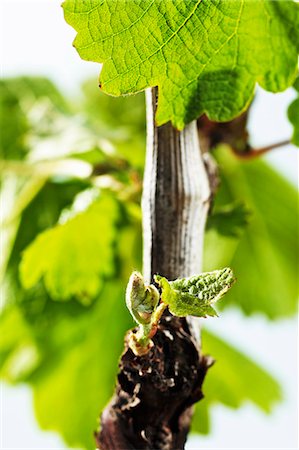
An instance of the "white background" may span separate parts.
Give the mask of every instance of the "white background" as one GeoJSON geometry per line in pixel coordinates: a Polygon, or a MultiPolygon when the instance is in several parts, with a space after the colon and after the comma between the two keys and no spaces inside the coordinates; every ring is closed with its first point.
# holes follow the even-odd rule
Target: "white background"
{"type": "MultiPolygon", "coordinates": [[[[256,315],[245,319],[238,311],[228,311],[221,314],[221,320],[209,320],[209,328],[233,343],[267,368],[281,383],[284,389],[284,401],[275,407],[272,416],[267,416],[248,403],[236,412],[217,405],[212,412],[212,433],[207,437],[190,437],[187,446],[187,450],[207,449],[262,449],[297,449],[297,443],[297,321],[292,319],[271,323],[261,316],[256,315]]],[[[97,81],[99,65],[81,60],[71,45],[75,32],[64,22],[59,0],[1,0],[1,56],[3,77],[30,74],[40,74],[52,78],[65,93],[76,93],[81,80],[92,77],[97,81]]],[[[57,450],[66,448],[59,436],[53,433],[40,431],[35,421],[30,390],[25,386],[11,387],[2,384],[1,395],[1,449],[50,449],[57,450]]],[[[249,126],[253,145],[260,146],[279,141],[291,136],[291,129],[286,117],[286,108],[295,95],[290,89],[285,93],[275,95],[259,91],[249,126]]],[[[298,150],[290,146],[272,152],[268,159],[294,183],[298,181],[298,150]]]]}

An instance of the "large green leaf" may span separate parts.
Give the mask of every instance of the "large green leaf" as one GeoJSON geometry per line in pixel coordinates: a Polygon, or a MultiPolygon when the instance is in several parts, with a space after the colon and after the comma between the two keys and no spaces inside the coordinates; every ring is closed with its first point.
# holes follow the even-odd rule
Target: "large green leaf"
{"type": "Polygon", "coordinates": [[[118,96],[137,92],[151,86],[159,86],[158,125],[171,120],[178,129],[204,112],[212,119],[218,121],[229,120],[245,109],[252,98],[256,81],[267,90],[275,92],[283,90],[292,84],[296,74],[299,46],[299,5],[289,0],[245,0],[239,1],[191,0],[187,1],[175,0],[162,1],[142,0],[96,0],[90,1],[66,0],[63,5],[66,20],[78,33],[74,43],[82,59],[104,63],[99,83],[106,93],[118,96]]]}
{"type": "Polygon", "coordinates": [[[203,353],[212,355],[216,362],[209,371],[203,386],[203,390],[205,398],[196,405],[196,412],[193,421],[193,431],[206,433],[209,428],[208,408],[215,403],[221,403],[232,408],[238,408],[246,402],[250,401],[264,411],[269,413],[274,403],[281,399],[281,392],[278,383],[263,369],[237,349],[208,331],[203,329],[202,336],[203,353]]]}
{"type": "Polygon", "coordinates": [[[222,205],[238,202],[243,202],[250,211],[249,222],[241,237],[219,234],[215,228],[210,228],[206,233],[204,270],[209,270],[228,265],[232,268],[237,278],[237,282],[234,287],[227,295],[223,307],[232,303],[241,307],[246,314],[257,312],[265,313],[269,318],[275,318],[288,316],[296,312],[298,293],[297,277],[298,271],[298,252],[297,229],[298,221],[296,189],[262,160],[240,162],[228,149],[220,148],[215,154],[221,170],[221,186],[216,198],[216,210],[222,205]]]}
{"type": "Polygon", "coordinates": [[[24,252],[20,268],[20,273],[23,286],[27,289],[32,287],[43,277],[47,289],[53,298],[60,299],[68,299],[74,296],[84,302],[94,298],[101,286],[104,277],[111,276],[114,271],[114,256],[113,247],[116,234],[115,224],[118,214],[117,205],[114,199],[110,196],[101,195],[99,199],[95,201],[83,212],[79,213],[67,221],[41,233],[36,239],[24,252]]]}

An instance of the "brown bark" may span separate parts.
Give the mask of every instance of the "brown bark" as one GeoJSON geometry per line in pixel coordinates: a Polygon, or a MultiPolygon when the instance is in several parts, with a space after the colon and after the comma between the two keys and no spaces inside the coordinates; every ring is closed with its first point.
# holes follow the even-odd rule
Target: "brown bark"
{"type": "MultiPolygon", "coordinates": [[[[155,345],[146,355],[139,357],[134,355],[126,343],[124,352],[120,360],[118,380],[114,397],[101,415],[101,431],[96,434],[97,446],[103,450],[116,450],[145,449],[166,450],[183,449],[189,428],[192,415],[192,405],[202,397],[202,383],[211,360],[200,355],[199,334],[198,324],[185,319],[180,319],[166,314],[162,319],[157,332],[153,339],[155,345]]],[[[143,203],[144,263],[144,277],[150,282],[154,273],[158,273],[172,279],[182,276],[189,276],[201,271],[202,250],[204,229],[211,198],[211,191],[206,166],[199,146],[196,122],[191,123],[181,133],[168,124],[158,128],[154,123],[154,114],[156,106],[156,89],[148,93],[147,106],[148,118],[147,157],[144,184],[143,203]]]]}
{"type": "Polygon", "coordinates": [[[190,424],[192,412],[191,405],[202,398],[201,385],[210,362],[208,358],[200,357],[196,344],[185,321],[167,315],[162,322],[154,339],[154,346],[146,356],[136,357],[126,344],[124,353],[121,359],[117,386],[115,396],[101,416],[102,425],[101,431],[97,436],[97,446],[103,450],[114,450],[149,449],[166,450],[183,449],[190,424]]]}

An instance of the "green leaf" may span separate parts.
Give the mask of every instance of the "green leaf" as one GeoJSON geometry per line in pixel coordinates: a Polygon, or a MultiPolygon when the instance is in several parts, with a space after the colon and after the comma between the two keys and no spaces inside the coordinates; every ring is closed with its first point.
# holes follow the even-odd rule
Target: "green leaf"
{"type": "Polygon", "coordinates": [[[292,140],[293,144],[299,147],[299,78],[298,76],[293,86],[294,88],[297,92],[297,97],[290,105],[288,109],[288,117],[293,126],[294,130],[293,131],[292,140]]]}
{"type": "Polygon", "coordinates": [[[207,230],[212,229],[216,230],[218,234],[225,236],[240,237],[247,225],[250,219],[250,210],[248,210],[242,202],[238,204],[231,204],[223,206],[216,208],[208,218],[207,226],[207,230]]]}
{"type": "MultiPolygon", "coordinates": [[[[102,288],[92,303],[54,301],[45,288],[45,273],[41,274],[42,280],[26,291],[19,283],[17,272],[21,252],[41,233],[54,230],[59,217],[65,217],[64,210],[69,208],[78,193],[90,187],[90,181],[78,181],[55,177],[44,186],[17,218],[20,222],[13,245],[3,286],[8,287],[6,307],[0,318],[0,376],[10,383],[26,382],[32,385],[38,421],[45,429],[58,431],[68,444],[77,448],[94,449],[93,431],[97,426],[97,418],[113,391],[118,358],[123,347],[123,334],[133,325],[125,308],[125,283],[132,271],[141,267],[141,236],[139,203],[127,200],[120,205],[111,201],[111,209],[107,207],[107,219],[116,212],[115,220],[110,225],[118,240],[113,239],[113,272],[105,276],[99,269],[99,277],[102,288]]],[[[237,267],[238,282],[227,296],[233,302],[254,311],[265,311],[276,318],[281,314],[292,313],[295,308],[294,296],[289,300],[296,284],[295,237],[297,232],[294,217],[289,213],[296,210],[296,195],[293,189],[262,162],[241,164],[224,151],[216,154],[223,170],[222,187],[216,200],[215,214],[208,232],[211,265],[207,270],[227,266],[239,251],[237,267]],[[255,259],[248,248],[242,244],[243,238],[263,253],[265,247],[274,249],[267,261],[263,254],[263,268],[272,269],[272,262],[280,265],[281,277],[273,281],[270,270],[264,281],[263,292],[259,289],[252,293],[251,278],[254,269],[255,259]],[[242,203],[252,211],[248,225],[244,224],[248,217],[234,206],[242,203]],[[233,295],[246,274],[239,275],[240,268],[249,274],[244,281],[242,295],[233,295]],[[230,261],[216,265],[215,245],[218,255],[230,261]],[[267,227],[252,227],[252,223],[256,223],[256,214],[267,227]],[[229,227],[223,226],[225,216],[230,223],[229,227]],[[248,190],[253,192],[246,203],[248,190]],[[229,252],[222,251],[224,242],[229,252]],[[246,303],[247,296],[254,304],[246,303]],[[265,216],[270,209],[269,220],[265,216]],[[277,289],[282,293],[281,297],[276,293],[277,289]],[[279,251],[283,256],[277,257],[279,251]]],[[[249,360],[226,344],[208,344],[204,333],[204,350],[217,358],[217,362],[211,370],[204,386],[205,399],[197,405],[204,415],[196,416],[202,428],[208,429],[208,410],[220,396],[225,405],[230,400],[239,405],[248,400],[257,402],[252,393],[253,385],[248,385],[248,377],[259,383],[258,372],[247,369],[249,360]],[[231,372],[242,377],[236,384],[231,372]],[[209,390],[213,396],[213,403],[208,401],[209,390]],[[210,375],[214,381],[208,382],[210,375]]],[[[118,101],[123,109],[119,115],[121,126],[117,131],[117,151],[126,146],[132,165],[137,161],[140,168],[142,145],[135,144],[135,137],[130,134],[137,132],[142,136],[141,123],[144,119],[142,96],[115,99],[98,95],[93,91],[88,93],[86,112],[80,117],[93,131],[87,135],[96,137],[87,151],[77,156],[82,159],[89,158],[100,133],[96,133],[96,123],[102,121],[107,129],[105,139],[113,134],[108,122],[117,117],[118,101]],[[129,126],[132,119],[136,125],[129,126]],[[94,110],[91,104],[94,96],[94,110]]],[[[63,271],[71,275],[84,264],[88,267],[84,245],[79,247],[74,243],[80,257],[70,260],[63,247],[57,261],[61,270],[54,281],[57,290],[64,286],[63,271]]],[[[67,140],[68,149],[73,150],[73,142],[78,149],[82,141],[76,143],[73,133],[78,131],[78,122],[70,115],[70,120],[59,129],[62,142],[70,133],[69,125],[74,122],[71,129],[72,141],[67,140]]],[[[51,143],[50,150],[56,149],[56,118],[51,127],[50,115],[45,118],[47,135],[38,134],[41,143],[51,143]]],[[[272,389],[272,398],[278,398],[276,385],[272,379],[262,376],[262,390],[272,389]]],[[[51,251],[52,241],[47,241],[37,256],[42,262],[51,251]]],[[[111,243],[99,227],[98,231],[109,254],[111,243]]],[[[260,399],[265,404],[262,409],[271,408],[270,397],[260,399]]],[[[79,240],[87,237],[79,230],[71,235],[79,240]]],[[[78,217],[74,215],[60,226],[65,227],[78,217]]],[[[100,162],[106,163],[108,159],[104,151],[100,154],[100,162]]],[[[18,120],[10,109],[12,123],[18,120]]],[[[260,286],[255,277],[252,286],[260,286]]],[[[33,260],[32,271],[37,270],[33,260]]],[[[46,93],[41,99],[47,100],[46,93]]],[[[36,129],[31,132],[36,137],[36,129]]],[[[96,157],[91,164],[97,163],[96,157]]],[[[9,191],[6,198],[11,198],[9,191]]]]}
{"type": "Polygon", "coordinates": [[[125,310],[123,286],[115,280],[111,283],[107,283],[101,295],[89,310],[75,318],[71,316],[65,317],[61,323],[57,321],[50,333],[50,348],[54,353],[51,360],[45,363],[46,367],[40,369],[34,378],[34,401],[37,418],[43,429],[59,431],[69,446],[89,450],[94,450],[95,446],[93,433],[98,427],[98,416],[112,394],[118,367],[118,359],[123,346],[123,339],[125,332],[132,324],[128,315],[125,310]],[[64,353],[59,351],[59,345],[63,345],[64,353]],[[66,340],[64,335],[68,335],[68,344],[66,340]],[[55,351],[59,353],[55,359],[55,351]]]}
{"type": "Polygon", "coordinates": [[[36,236],[46,230],[56,225],[62,212],[69,209],[80,192],[86,190],[88,183],[74,180],[64,180],[64,183],[50,181],[46,182],[44,186],[28,206],[22,212],[20,227],[15,241],[11,259],[18,259],[20,255],[36,236]]]}
{"type": "Polygon", "coordinates": [[[31,296],[27,303],[17,306],[11,306],[5,310],[0,319],[1,330],[0,339],[0,375],[10,382],[23,381],[32,384],[36,416],[42,428],[59,432],[70,447],[81,448],[91,450],[95,448],[93,433],[98,426],[98,416],[112,394],[118,367],[118,359],[123,346],[123,338],[126,331],[132,324],[130,317],[126,312],[124,300],[124,286],[117,278],[106,284],[99,297],[89,306],[84,306],[76,302],[54,302],[49,299],[31,296]],[[39,359],[33,359],[33,352],[28,352],[32,347],[39,359]]]}
{"type": "Polygon", "coordinates": [[[1,328],[0,345],[0,377],[11,383],[23,381],[30,374],[41,364],[41,356],[31,332],[30,328],[26,322],[21,312],[18,308],[8,308],[1,312],[0,321],[1,328]]]}
{"type": "Polygon", "coordinates": [[[200,274],[200,275],[187,278],[178,279],[170,282],[165,278],[155,274],[154,278],[162,290],[161,299],[166,304],[173,315],[180,317],[184,317],[190,315],[201,317],[212,316],[217,316],[216,312],[212,306],[212,304],[219,300],[230,288],[234,282],[234,278],[232,272],[228,267],[224,269],[200,274]]]}
{"type": "Polygon", "coordinates": [[[136,322],[143,325],[151,323],[151,316],[157,308],[160,298],[159,292],[154,285],[146,285],[143,276],[138,272],[134,271],[131,275],[127,286],[126,293],[126,305],[130,313],[136,322]]]}
{"type": "MultiPolygon", "coordinates": [[[[112,392],[117,368],[117,360],[121,351],[124,333],[132,325],[123,307],[124,288],[120,283],[121,275],[139,265],[136,256],[137,251],[135,239],[136,227],[122,214],[122,225],[126,227],[126,236],[118,228],[118,237],[124,247],[119,258],[113,262],[115,277],[111,286],[103,290],[103,296],[98,299],[103,305],[103,310],[95,313],[76,302],[52,302],[41,283],[26,291],[20,287],[17,274],[20,253],[42,231],[55,225],[63,209],[68,207],[78,192],[87,188],[89,183],[61,178],[48,181],[32,201],[22,210],[18,209],[17,221],[21,223],[12,242],[12,251],[10,255],[5,281],[1,287],[1,295],[5,294],[6,309],[0,319],[0,374],[2,378],[11,383],[29,382],[45,396],[43,386],[51,385],[48,399],[42,398],[49,409],[49,417],[43,418],[44,405],[40,405],[41,413],[41,423],[46,427],[55,429],[72,442],[76,442],[82,448],[94,448],[93,431],[97,425],[97,416],[112,392]],[[89,360],[90,364],[84,368],[76,367],[64,363],[70,353],[74,354],[76,349],[78,359],[81,351],[85,353],[84,361],[89,360]],[[71,398],[75,403],[65,402],[60,390],[59,382],[73,390],[71,398]],[[109,324],[108,318],[112,315],[109,306],[110,298],[114,314],[114,322],[109,324]],[[89,382],[95,383],[89,396],[85,389],[89,382]],[[81,423],[75,430],[71,429],[72,423],[81,423]],[[87,335],[88,341],[85,345],[81,344],[87,335]],[[104,355],[103,347],[110,354],[104,355]],[[71,423],[67,418],[72,414],[71,423]],[[48,382],[53,375],[53,383],[48,382]],[[51,401],[55,397],[55,406],[51,401]],[[95,334],[94,340],[89,336],[95,334]],[[99,347],[94,345],[97,340],[99,347]],[[97,359],[96,354],[102,356],[97,359]]],[[[15,203],[9,190],[5,194],[4,201],[15,203]]],[[[63,139],[69,135],[69,126],[60,132],[63,139]]],[[[51,130],[54,140],[57,129],[55,125],[51,130]]],[[[38,402],[39,393],[36,393],[37,414],[39,417],[38,402]]],[[[8,114],[13,124],[15,119],[9,110],[8,114]]],[[[44,145],[46,136],[42,136],[41,141],[44,145]]],[[[18,201],[21,193],[17,193],[15,197],[18,201]]],[[[106,211],[109,219],[111,211],[106,211]]],[[[42,106],[33,101],[33,105],[42,106]]],[[[98,229],[99,237],[102,229],[98,229]]],[[[71,261],[73,269],[75,261],[71,261]]],[[[36,134],[33,140],[36,144],[36,134]]],[[[129,208],[129,203],[123,209],[129,208]]],[[[121,245],[118,241],[117,248],[121,245]]],[[[20,178],[18,173],[16,179],[20,178]]]]}
{"type": "Polygon", "coordinates": [[[191,433],[209,434],[211,429],[211,415],[209,411],[210,406],[206,398],[202,398],[199,402],[195,404],[194,411],[191,424],[191,433]]]}
{"type": "Polygon", "coordinates": [[[19,77],[15,78],[0,80],[0,115],[1,131],[0,152],[1,158],[14,159],[24,159],[30,148],[28,140],[32,127],[31,118],[33,109],[38,112],[37,104],[43,110],[43,116],[45,116],[45,105],[49,109],[65,112],[69,111],[65,101],[57,89],[48,79],[40,77],[19,77]]]}
{"type": "Polygon", "coordinates": [[[83,59],[103,63],[100,81],[103,92],[116,96],[138,92],[150,86],[159,86],[159,104],[156,118],[159,125],[171,120],[178,129],[205,112],[213,121],[228,121],[245,110],[252,98],[256,81],[265,89],[273,92],[282,91],[293,83],[297,68],[299,44],[299,5],[289,0],[253,0],[233,1],[191,0],[187,2],[175,0],[162,1],[142,0],[122,0],[118,1],[104,0],[85,1],[79,0],[66,0],[63,5],[66,20],[78,33],[74,44],[83,59]]]}
{"type": "MultiPolygon", "coordinates": [[[[3,304],[28,301],[28,296],[33,295],[31,291],[26,292],[20,285],[19,276],[19,266],[21,255],[24,250],[35,238],[40,233],[56,224],[63,209],[69,208],[76,194],[87,187],[86,183],[79,181],[75,181],[65,180],[65,183],[55,183],[48,181],[43,186],[32,201],[23,209],[19,213],[20,215],[16,217],[17,226],[12,240],[7,239],[7,231],[10,229],[11,225],[7,226],[3,225],[0,229],[1,236],[6,236],[2,246],[2,261],[0,276],[3,270],[4,278],[1,283],[1,292],[3,304]]],[[[10,199],[13,192],[17,201],[21,197],[22,191],[17,194],[14,192],[9,191],[5,193],[10,199]]]]}
{"type": "Polygon", "coordinates": [[[214,229],[209,229],[205,237],[204,270],[212,270],[216,267],[231,266],[237,278],[236,286],[226,295],[226,300],[222,305],[226,307],[232,304],[237,305],[247,314],[255,312],[262,312],[272,319],[291,315],[295,313],[297,308],[298,288],[297,282],[298,266],[297,247],[297,225],[298,221],[296,189],[262,160],[256,160],[241,162],[228,150],[223,147],[218,149],[215,153],[220,169],[221,179],[221,187],[216,196],[215,208],[219,208],[223,205],[238,202],[244,202],[247,209],[251,211],[249,222],[241,237],[227,236],[221,235],[214,229]]]}
{"type": "Polygon", "coordinates": [[[80,104],[80,109],[86,113],[87,122],[96,135],[100,135],[112,143],[116,150],[118,155],[134,166],[142,170],[144,166],[145,150],[145,101],[144,94],[140,94],[132,96],[118,97],[107,96],[98,89],[94,79],[84,82],[82,88],[84,97],[80,104]]]}
{"type": "Polygon", "coordinates": [[[244,354],[228,343],[219,338],[207,330],[202,330],[202,337],[203,353],[212,355],[216,362],[209,371],[203,386],[203,390],[205,398],[196,405],[196,412],[193,421],[193,431],[207,433],[209,426],[209,419],[207,416],[207,410],[212,404],[221,403],[232,408],[238,408],[246,402],[250,401],[265,412],[269,413],[272,407],[277,401],[281,400],[281,391],[278,384],[271,375],[244,354]]]}
{"type": "Polygon", "coordinates": [[[104,277],[111,276],[114,270],[114,257],[113,246],[116,234],[115,224],[118,216],[117,203],[109,196],[103,195],[83,212],[76,215],[67,221],[41,233],[35,240],[24,252],[20,267],[20,274],[23,285],[26,289],[33,287],[43,277],[45,285],[50,294],[56,299],[69,299],[74,296],[78,298],[83,302],[89,301],[98,293],[104,277]]]}

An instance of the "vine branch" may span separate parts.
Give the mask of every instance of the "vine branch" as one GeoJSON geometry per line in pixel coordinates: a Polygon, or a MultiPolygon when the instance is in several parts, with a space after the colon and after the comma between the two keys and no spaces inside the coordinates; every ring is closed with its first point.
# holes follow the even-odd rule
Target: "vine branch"
{"type": "MultiPolygon", "coordinates": [[[[174,317],[165,311],[152,337],[153,345],[141,356],[133,352],[129,346],[131,331],[127,334],[124,351],[120,362],[117,387],[113,398],[102,414],[101,421],[101,430],[96,435],[97,446],[103,450],[143,449],[150,450],[183,450],[189,428],[193,410],[192,405],[203,396],[201,388],[205,374],[212,361],[200,354],[199,323],[185,318],[174,317]]],[[[154,122],[157,100],[157,90],[153,89],[147,92],[147,151],[142,200],[144,261],[143,274],[147,283],[152,283],[154,274],[158,273],[171,280],[200,273],[201,269],[204,230],[212,195],[208,171],[199,144],[196,122],[191,122],[181,133],[169,123],[158,128],[154,122]]],[[[149,309],[154,301],[153,297],[146,299],[149,309]]],[[[130,309],[135,299],[128,299],[130,309]]]]}

